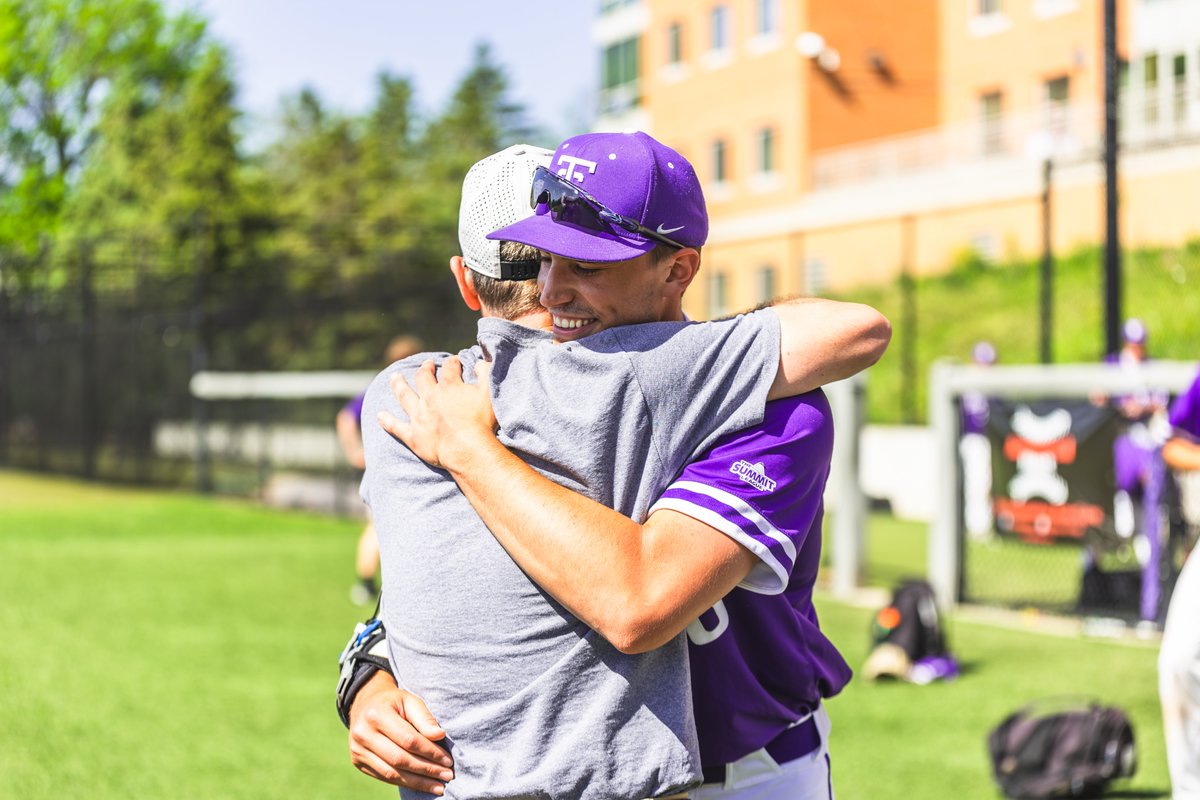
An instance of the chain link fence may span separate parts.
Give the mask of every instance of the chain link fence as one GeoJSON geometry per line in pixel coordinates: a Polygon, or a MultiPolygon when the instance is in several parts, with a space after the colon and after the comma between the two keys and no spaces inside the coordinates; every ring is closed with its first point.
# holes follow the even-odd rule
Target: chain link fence
{"type": "MultiPolygon", "coordinates": [[[[20,288],[0,257],[0,466],[72,474],[92,479],[172,486],[196,486],[194,455],[155,445],[166,426],[214,424],[272,426],[295,424],[332,428],[339,404],[326,399],[309,402],[209,404],[193,399],[187,389],[192,373],[202,370],[254,371],[381,368],[384,349],[391,338],[405,332],[443,348],[464,346],[474,338],[474,315],[464,307],[443,264],[403,264],[404,254],[380,254],[366,268],[358,257],[353,275],[338,268],[343,254],[333,247],[304,256],[241,256],[236,268],[223,266],[199,251],[99,239],[75,248],[69,257],[51,252],[25,272],[40,279],[20,288]]],[[[251,480],[211,465],[216,481],[198,488],[249,493],[261,490],[260,475],[251,480]]],[[[260,465],[239,465],[236,470],[258,470],[260,465]]],[[[331,453],[329,469],[342,469],[331,453]]]]}

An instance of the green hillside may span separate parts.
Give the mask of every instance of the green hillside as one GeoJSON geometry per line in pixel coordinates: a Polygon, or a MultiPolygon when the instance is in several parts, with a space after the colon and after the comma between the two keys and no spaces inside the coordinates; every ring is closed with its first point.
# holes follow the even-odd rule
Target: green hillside
{"type": "MultiPolygon", "coordinates": [[[[884,312],[893,323],[893,341],[886,356],[870,373],[868,417],[874,423],[924,423],[927,419],[926,398],[930,363],[943,357],[968,360],[973,344],[986,339],[996,346],[1001,364],[1037,363],[1039,355],[1039,266],[1037,260],[991,265],[965,257],[947,274],[914,280],[912,331],[904,323],[902,281],[843,293],[838,298],[868,303],[884,312]],[[907,382],[903,378],[906,347],[910,348],[913,373],[907,382]]],[[[1125,315],[1143,318],[1149,330],[1149,354],[1155,358],[1200,361],[1200,240],[1179,248],[1145,250],[1127,253],[1123,261],[1123,306],[1125,315]]],[[[1054,268],[1052,350],[1055,363],[1095,362],[1104,350],[1103,294],[1103,251],[1095,247],[1058,257],[1054,268]]]]}

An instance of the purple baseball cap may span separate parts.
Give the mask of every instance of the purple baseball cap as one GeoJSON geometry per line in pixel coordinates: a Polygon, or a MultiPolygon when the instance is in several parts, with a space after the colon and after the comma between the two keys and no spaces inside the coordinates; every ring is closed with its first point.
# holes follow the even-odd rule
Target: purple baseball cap
{"type": "MultiPolygon", "coordinates": [[[[687,247],[700,247],[707,240],[708,226],[706,206],[700,183],[690,163],[676,151],[641,131],[629,133],[592,133],[571,137],[560,144],[552,157],[549,169],[616,213],[687,247]]],[[[652,250],[658,244],[653,238],[612,225],[610,231],[598,231],[555,220],[547,213],[532,216],[491,233],[486,238],[519,242],[556,255],[581,261],[608,262],[632,259],[652,250]]]]}
{"type": "Polygon", "coordinates": [[[1128,318],[1123,325],[1123,337],[1125,342],[1132,344],[1137,344],[1144,345],[1148,337],[1148,332],[1146,327],[1142,320],[1138,318],[1128,318]]]}
{"type": "Polygon", "coordinates": [[[979,365],[990,365],[995,363],[997,359],[997,354],[995,348],[990,342],[984,341],[980,341],[972,348],[972,358],[973,362],[979,365]]]}

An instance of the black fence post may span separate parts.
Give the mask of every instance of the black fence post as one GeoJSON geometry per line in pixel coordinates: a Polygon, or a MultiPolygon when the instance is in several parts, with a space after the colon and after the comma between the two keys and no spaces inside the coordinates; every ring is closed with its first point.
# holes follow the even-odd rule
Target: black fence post
{"type": "Polygon", "coordinates": [[[89,479],[95,478],[98,435],[98,424],[97,407],[100,401],[98,394],[95,365],[96,349],[96,312],[91,259],[87,244],[82,244],[80,250],[80,287],[81,317],[79,351],[81,373],[80,392],[81,474],[89,479]]]}
{"type": "Polygon", "coordinates": [[[1105,178],[1105,232],[1104,269],[1104,355],[1118,352],[1120,346],[1119,333],[1121,323],[1122,281],[1118,180],[1119,136],[1119,61],[1117,49],[1117,13],[1116,0],[1104,0],[1104,105],[1105,113],[1103,158],[1105,178]]]}
{"type": "Polygon", "coordinates": [[[1040,266],[1040,333],[1039,342],[1040,360],[1043,365],[1053,363],[1053,281],[1054,263],[1052,233],[1052,198],[1053,160],[1047,157],[1043,164],[1043,180],[1041,206],[1042,216],[1042,252],[1040,266]]]}
{"type": "MultiPolygon", "coordinates": [[[[202,242],[203,227],[200,212],[193,216],[193,293],[190,314],[192,333],[191,366],[193,375],[206,369],[208,362],[207,335],[207,323],[204,306],[206,294],[207,274],[204,248],[202,242]]],[[[196,492],[209,493],[213,488],[210,453],[208,447],[207,434],[209,409],[206,401],[193,395],[191,402],[195,440],[194,460],[196,492]]]]}

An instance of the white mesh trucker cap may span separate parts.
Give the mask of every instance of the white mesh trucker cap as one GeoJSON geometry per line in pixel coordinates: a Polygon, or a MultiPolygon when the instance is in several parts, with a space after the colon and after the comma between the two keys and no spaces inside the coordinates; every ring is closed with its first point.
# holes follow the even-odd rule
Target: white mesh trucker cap
{"type": "Polygon", "coordinates": [[[464,179],[459,216],[459,242],[465,264],[474,271],[493,278],[503,278],[500,259],[500,242],[486,239],[487,234],[533,215],[530,198],[533,173],[538,166],[549,166],[552,151],[526,144],[516,144],[485,158],[473,165],[464,179]]]}

